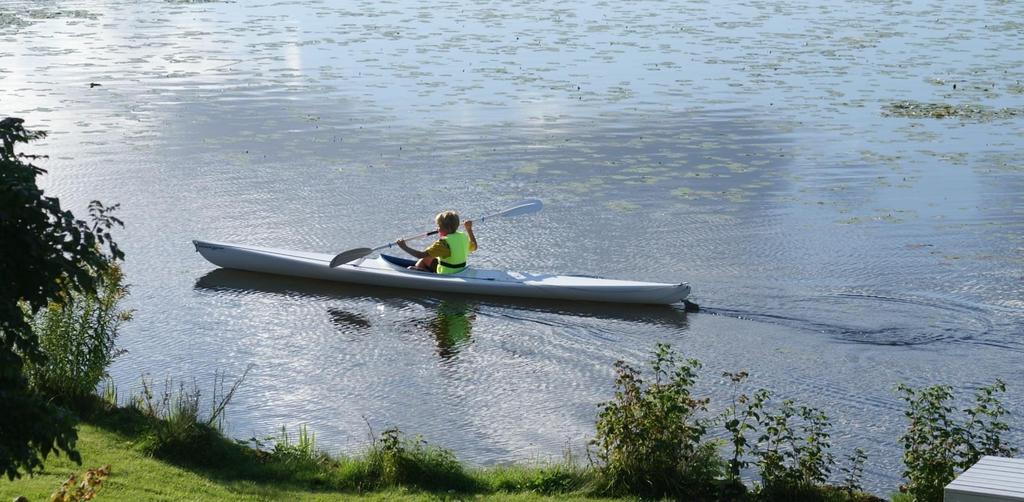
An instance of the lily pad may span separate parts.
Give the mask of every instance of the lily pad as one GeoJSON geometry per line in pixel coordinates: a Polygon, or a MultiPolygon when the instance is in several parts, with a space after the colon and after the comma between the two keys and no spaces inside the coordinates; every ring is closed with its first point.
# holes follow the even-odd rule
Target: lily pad
{"type": "Polygon", "coordinates": [[[1024,116],[1024,109],[1016,108],[1002,108],[998,109],[976,104],[963,104],[927,103],[908,101],[900,101],[884,106],[883,116],[891,117],[920,118],[934,118],[938,119],[951,118],[959,118],[964,120],[985,121],[998,120],[1024,116]]]}

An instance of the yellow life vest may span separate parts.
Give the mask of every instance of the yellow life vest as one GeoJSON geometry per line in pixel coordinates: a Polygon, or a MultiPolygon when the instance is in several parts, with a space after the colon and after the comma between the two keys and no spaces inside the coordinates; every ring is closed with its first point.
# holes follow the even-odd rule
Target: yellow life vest
{"type": "Polygon", "coordinates": [[[451,254],[445,258],[439,259],[437,269],[437,274],[454,274],[460,272],[465,269],[468,255],[470,251],[470,241],[467,235],[462,232],[455,232],[439,239],[446,243],[451,254]]]}

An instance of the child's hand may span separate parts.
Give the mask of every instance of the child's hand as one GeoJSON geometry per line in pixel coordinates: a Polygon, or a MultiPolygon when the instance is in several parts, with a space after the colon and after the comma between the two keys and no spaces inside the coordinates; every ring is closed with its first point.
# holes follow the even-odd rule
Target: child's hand
{"type": "Polygon", "coordinates": [[[465,226],[466,230],[471,231],[473,222],[472,220],[466,220],[464,223],[464,228],[465,226]]]}
{"type": "Polygon", "coordinates": [[[403,239],[397,239],[395,242],[397,245],[401,247],[405,245],[405,240],[403,239]]]}

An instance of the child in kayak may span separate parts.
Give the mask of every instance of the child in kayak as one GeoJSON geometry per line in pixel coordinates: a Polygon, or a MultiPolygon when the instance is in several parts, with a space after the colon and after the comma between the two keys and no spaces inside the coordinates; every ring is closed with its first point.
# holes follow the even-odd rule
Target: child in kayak
{"type": "Polygon", "coordinates": [[[423,251],[416,250],[408,246],[403,239],[396,240],[396,244],[409,254],[419,259],[413,269],[434,272],[440,274],[455,274],[465,269],[468,255],[477,249],[477,243],[472,228],[472,221],[468,220],[464,222],[465,233],[457,231],[460,225],[459,214],[453,211],[445,211],[437,215],[435,219],[440,237],[436,242],[423,251]]]}

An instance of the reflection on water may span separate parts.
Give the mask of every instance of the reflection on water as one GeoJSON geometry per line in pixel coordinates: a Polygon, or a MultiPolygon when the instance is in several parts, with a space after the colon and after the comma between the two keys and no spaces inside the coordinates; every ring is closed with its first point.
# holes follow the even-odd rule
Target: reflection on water
{"type": "Polygon", "coordinates": [[[443,300],[437,306],[435,315],[425,323],[425,327],[430,331],[437,343],[438,354],[444,361],[455,357],[462,348],[470,343],[470,337],[473,323],[476,317],[476,306],[466,302],[443,300]]]}
{"type": "MultiPolygon", "coordinates": [[[[420,319],[416,320],[414,324],[420,327],[436,341],[438,354],[442,360],[448,360],[456,356],[461,348],[470,342],[470,336],[475,315],[475,307],[465,302],[443,300],[435,307],[435,313],[426,320],[420,319]]],[[[332,322],[340,332],[347,334],[366,332],[371,325],[369,318],[363,314],[347,311],[341,308],[331,307],[327,309],[332,322]]]]}
{"type": "Polygon", "coordinates": [[[348,312],[339,308],[329,308],[328,311],[332,323],[340,329],[347,332],[363,330],[370,327],[370,322],[367,317],[358,313],[348,312]]]}
{"type": "MultiPolygon", "coordinates": [[[[686,330],[688,325],[687,314],[683,306],[612,304],[502,297],[491,297],[484,295],[463,295],[351,284],[298,278],[238,270],[215,268],[194,281],[194,289],[200,291],[229,292],[242,295],[264,293],[287,298],[367,302],[394,305],[414,305],[422,309],[435,310],[440,313],[476,312],[481,306],[501,311],[489,314],[511,319],[530,319],[530,313],[544,313],[602,320],[616,320],[686,330]]],[[[333,323],[341,327],[360,329],[370,328],[371,322],[367,316],[333,307],[329,312],[333,323]]]]}
{"type": "MultiPolygon", "coordinates": [[[[438,354],[444,362],[455,357],[464,346],[470,343],[472,324],[476,316],[476,306],[466,302],[446,300],[442,300],[434,309],[434,314],[426,319],[417,319],[414,324],[420,327],[436,341],[438,354]]],[[[366,332],[371,325],[370,319],[365,315],[355,312],[351,312],[342,308],[330,307],[328,311],[332,323],[337,327],[339,331],[346,334],[366,332]]]]}

